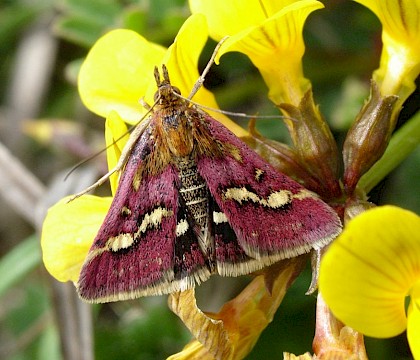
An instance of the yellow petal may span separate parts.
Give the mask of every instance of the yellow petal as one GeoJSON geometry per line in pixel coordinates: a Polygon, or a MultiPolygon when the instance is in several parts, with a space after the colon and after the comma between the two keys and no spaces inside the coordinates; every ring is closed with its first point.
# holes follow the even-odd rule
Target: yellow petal
{"type": "Polygon", "coordinates": [[[140,35],[133,31],[120,29],[109,32],[97,41],[90,51],[80,70],[78,81],[79,92],[83,102],[90,110],[103,117],[107,117],[112,110],[117,111],[126,122],[137,123],[145,111],[139,101],[146,91],[150,83],[154,82],[153,72],[154,66],[160,64],[165,53],[165,49],[159,45],[149,42],[140,35]]]}
{"type": "Polygon", "coordinates": [[[380,88],[383,95],[395,94],[401,97],[400,102],[403,103],[408,96],[415,88],[414,82],[420,72],[420,0],[355,0],[367,7],[377,15],[383,26],[382,38],[383,44],[380,67],[374,74],[374,79],[380,84],[380,88]]]}
{"type": "Polygon", "coordinates": [[[77,281],[79,276],[80,271],[89,249],[110,206],[111,202],[111,198],[102,198],[89,195],[85,195],[68,203],[69,196],[65,198],[50,208],[43,224],[41,239],[41,244],[43,256],[43,261],[46,268],[56,279],[63,282],[68,281],[77,281]]]}
{"type": "Polygon", "coordinates": [[[302,0],[288,5],[266,19],[256,26],[251,26],[233,35],[223,44],[216,60],[228,51],[238,51],[247,55],[253,63],[260,71],[269,89],[269,97],[275,104],[286,103],[298,105],[304,94],[310,87],[310,82],[304,78],[301,62],[305,48],[302,33],[304,24],[310,13],[323,7],[322,3],[312,0],[302,0]]]}
{"type": "MultiPolygon", "coordinates": [[[[121,155],[122,150],[127,141],[129,136],[128,132],[127,127],[124,122],[119,115],[115,111],[111,111],[109,115],[106,120],[105,127],[105,134],[107,154],[108,169],[111,170],[115,167],[121,155]]],[[[115,173],[110,176],[111,191],[114,196],[118,183],[119,173],[115,173]]]]}
{"type": "Polygon", "coordinates": [[[410,41],[414,41],[413,46],[418,46],[420,43],[418,36],[420,32],[420,24],[419,20],[420,6],[420,0],[354,0],[357,2],[365,6],[375,13],[380,20],[386,32],[390,34],[393,38],[406,43],[410,41]]]}
{"type": "MultiPolygon", "coordinates": [[[[191,16],[186,20],[175,38],[174,43],[170,46],[165,54],[163,61],[167,66],[170,76],[172,84],[179,88],[183,96],[187,97],[198,79],[200,75],[198,71],[198,60],[203,48],[207,41],[208,37],[208,30],[205,17],[200,14],[191,16]]],[[[194,98],[194,100],[208,106],[217,107],[213,95],[209,91],[202,87],[194,98]],[[200,98],[199,94],[204,94],[200,98]]]]}
{"type": "Polygon", "coordinates": [[[334,242],[323,258],[321,265],[319,284],[320,290],[335,316],[349,326],[369,336],[378,337],[387,337],[394,336],[402,332],[406,327],[406,317],[404,305],[405,298],[409,291],[420,275],[420,218],[412,212],[392,206],[383,206],[366,211],[349,222],[344,231],[334,242]]]}
{"type": "MultiPolygon", "coordinates": [[[[162,59],[161,63],[167,66],[172,85],[178,87],[184,97],[188,96],[199,76],[198,67],[198,63],[199,57],[208,37],[207,24],[204,15],[198,14],[189,17],[184,23],[177,35],[173,43],[168,49],[162,59]]],[[[213,96],[209,91],[208,91],[203,86],[193,99],[201,104],[218,108],[213,96]]],[[[156,91],[156,84],[153,80],[149,85],[146,97],[148,99],[153,99],[153,96],[156,91]]]]}
{"type": "Polygon", "coordinates": [[[214,356],[209,353],[203,345],[203,344],[196,340],[191,340],[182,350],[182,351],[173,355],[168,357],[167,360],[215,360],[214,356]]]}
{"type": "Polygon", "coordinates": [[[420,280],[416,283],[414,291],[411,292],[411,301],[408,309],[407,324],[407,335],[409,344],[413,355],[415,359],[420,359],[420,280]]]}
{"type": "Polygon", "coordinates": [[[218,41],[227,35],[231,36],[247,28],[259,25],[269,17],[286,6],[297,0],[272,0],[262,2],[258,0],[232,0],[228,1],[222,0],[188,0],[192,14],[199,13],[205,14],[209,25],[210,35],[212,38],[218,41]],[[231,15],[234,14],[234,21],[231,15]]]}

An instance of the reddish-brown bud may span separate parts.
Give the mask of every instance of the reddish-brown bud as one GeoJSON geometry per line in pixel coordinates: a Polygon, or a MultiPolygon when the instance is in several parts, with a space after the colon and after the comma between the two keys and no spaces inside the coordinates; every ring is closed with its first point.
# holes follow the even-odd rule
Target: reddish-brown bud
{"type": "Polygon", "coordinates": [[[332,134],[328,125],[320,113],[318,108],[314,103],[311,89],[309,90],[302,99],[298,107],[290,104],[280,104],[279,106],[287,115],[285,122],[288,127],[295,148],[300,160],[305,166],[308,172],[323,186],[324,190],[320,195],[326,199],[339,197],[341,194],[338,178],[339,174],[339,162],[337,146],[332,134]]]}
{"type": "Polygon", "coordinates": [[[389,142],[393,128],[392,123],[393,116],[395,116],[394,105],[398,97],[396,96],[381,96],[376,84],[372,82],[370,98],[358,115],[347,135],[343,148],[344,170],[344,184],[347,194],[352,194],[360,178],[383,154],[389,142]]]}

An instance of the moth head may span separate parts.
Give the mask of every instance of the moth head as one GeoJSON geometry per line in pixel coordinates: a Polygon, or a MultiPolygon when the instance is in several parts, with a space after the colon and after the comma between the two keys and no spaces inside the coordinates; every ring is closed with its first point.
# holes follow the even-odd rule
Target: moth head
{"type": "Polygon", "coordinates": [[[180,89],[176,87],[171,85],[171,84],[167,67],[164,65],[162,65],[162,73],[163,79],[161,79],[161,75],[157,67],[155,67],[154,72],[155,79],[158,89],[154,96],[154,101],[157,102],[160,100],[167,99],[163,101],[168,101],[169,97],[170,98],[176,97],[176,95],[180,95],[181,93],[180,89]]]}

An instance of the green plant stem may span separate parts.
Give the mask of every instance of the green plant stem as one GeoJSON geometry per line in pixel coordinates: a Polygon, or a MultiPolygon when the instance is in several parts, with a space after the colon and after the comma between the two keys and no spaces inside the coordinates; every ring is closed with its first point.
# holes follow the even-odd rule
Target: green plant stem
{"type": "Polygon", "coordinates": [[[386,176],[404,160],[409,155],[413,152],[420,143],[420,110],[405,124],[394,134],[384,154],[371,168],[367,173],[362,176],[358,184],[359,188],[368,193],[386,176]]]}

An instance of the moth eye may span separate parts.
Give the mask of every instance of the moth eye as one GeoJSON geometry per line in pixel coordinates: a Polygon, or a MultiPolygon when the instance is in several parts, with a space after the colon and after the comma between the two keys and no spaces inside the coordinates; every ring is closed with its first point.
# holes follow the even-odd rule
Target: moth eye
{"type": "Polygon", "coordinates": [[[172,86],[172,91],[180,95],[181,93],[180,89],[174,86],[172,86]]]}
{"type": "Polygon", "coordinates": [[[155,92],[154,97],[154,102],[156,102],[158,100],[159,96],[159,92],[155,92]]]}

